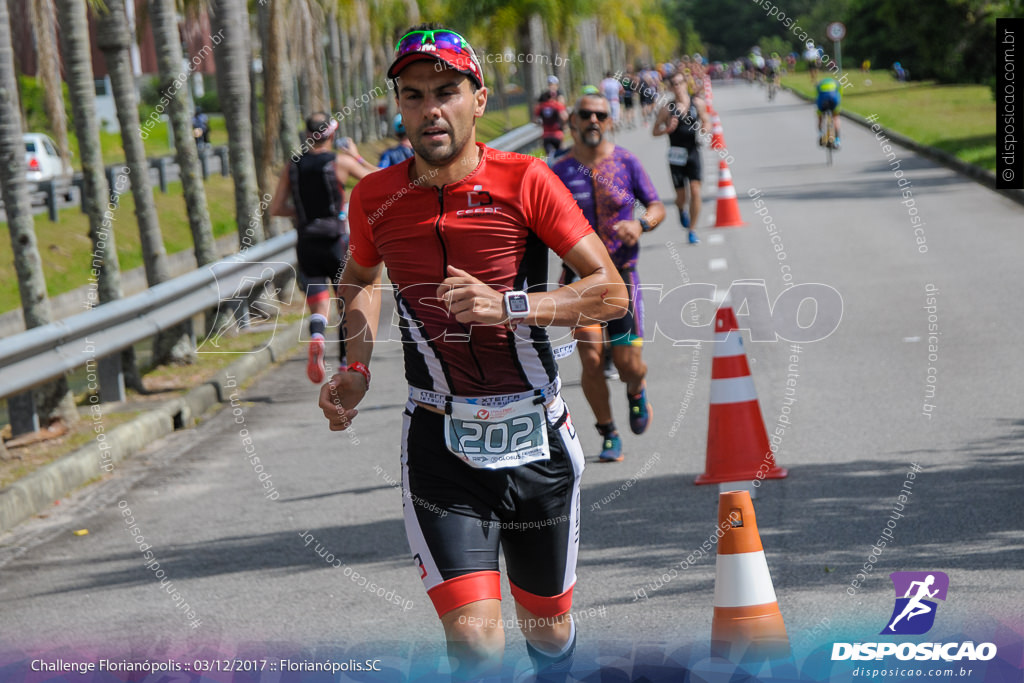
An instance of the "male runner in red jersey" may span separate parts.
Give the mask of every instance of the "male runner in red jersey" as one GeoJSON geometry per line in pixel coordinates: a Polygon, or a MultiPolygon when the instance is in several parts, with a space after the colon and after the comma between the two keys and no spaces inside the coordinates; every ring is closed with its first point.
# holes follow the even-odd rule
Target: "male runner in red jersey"
{"type": "Polygon", "coordinates": [[[379,172],[355,188],[350,199],[351,255],[342,278],[349,366],[321,389],[320,405],[333,431],[348,429],[369,386],[371,355],[379,317],[382,265],[388,269],[399,314],[410,397],[404,414],[402,454],[405,526],[412,553],[445,631],[454,676],[475,679],[499,669],[504,646],[500,606],[499,544],[503,551],[516,610],[539,680],[564,680],[572,661],[576,634],[570,611],[579,541],[580,479],[585,458],[559,391],[560,381],[545,326],[574,326],[617,318],[628,309],[627,291],[605,248],[567,190],[540,159],[493,150],[475,142],[475,119],[484,113],[487,97],[479,63],[465,39],[448,30],[419,27],[401,37],[388,76],[396,81],[396,99],[416,156],[379,172]],[[546,281],[547,248],[553,250],[582,276],[578,282],[549,292],[530,290],[546,281]]]}

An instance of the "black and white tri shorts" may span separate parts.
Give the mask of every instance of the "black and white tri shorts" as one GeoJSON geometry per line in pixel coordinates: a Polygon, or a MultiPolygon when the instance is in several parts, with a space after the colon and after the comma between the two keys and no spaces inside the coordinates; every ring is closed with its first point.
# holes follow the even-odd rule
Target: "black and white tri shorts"
{"type": "Polygon", "coordinates": [[[580,480],[584,465],[584,454],[564,401],[558,396],[547,407],[550,459],[502,469],[480,469],[470,466],[446,448],[444,433],[444,416],[409,401],[404,412],[402,448],[404,520],[410,548],[426,588],[439,616],[472,602],[487,599],[501,599],[498,550],[503,550],[512,595],[516,601],[534,615],[550,618],[570,611],[580,533],[580,480]]]}

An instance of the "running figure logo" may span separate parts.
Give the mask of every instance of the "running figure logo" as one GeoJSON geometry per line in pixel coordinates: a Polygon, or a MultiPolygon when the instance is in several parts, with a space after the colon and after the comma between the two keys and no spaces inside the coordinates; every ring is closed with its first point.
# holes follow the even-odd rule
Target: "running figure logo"
{"type": "Polygon", "coordinates": [[[919,635],[924,634],[932,628],[936,614],[937,604],[933,599],[946,600],[949,583],[949,578],[944,572],[933,571],[929,572],[894,572],[889,574],[894,586],[896,597],[894,609],[887,625],[880,634],[919,635]]]}

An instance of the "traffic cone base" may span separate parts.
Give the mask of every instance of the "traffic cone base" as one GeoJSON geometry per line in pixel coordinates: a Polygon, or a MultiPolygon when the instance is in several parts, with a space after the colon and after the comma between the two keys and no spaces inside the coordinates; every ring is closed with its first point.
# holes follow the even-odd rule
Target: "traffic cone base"
{"type": "Polygon", "coordinates": [[[720,493],[718,510],[719,526],[725,532],[718,544],[711,643],[712,654],[734,662],[755,659],[777,659],[787,657],[790,653],[788,637],[779,607],[758,530],[750,495],[745,490],[720,493]]]}

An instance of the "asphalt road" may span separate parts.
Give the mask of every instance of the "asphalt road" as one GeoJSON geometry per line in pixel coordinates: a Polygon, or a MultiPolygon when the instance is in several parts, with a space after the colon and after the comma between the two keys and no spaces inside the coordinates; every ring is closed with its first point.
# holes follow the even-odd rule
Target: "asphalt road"
{"type": "MultiPolygon", "coordinates": [[[[666,223],[644,238],[640,269],[645,284],[668,291],[687,283],[712,283],[722,292],[737,280],[763,280],[769,301],[786,292],[788,277],[819,297],[821,321],[811,324],[812,303],[799,309],[801,326],[835,331],[817,342],[750,341],[780,331],[795,339],[792,306],[777,306],[775,318],[752,303],[746,347],[768,431],[788,412],[775,458],[790,476],[762,484],[754,504],[771,574],[795,653],[802,659],[837,640],[875,640],[894,607],[890,571],[943,571],[951,585],[928,639],[995,639],[1004,652],[1020,652],[1024,598],[1024,539],[1020,483],[1024,478],[1024,419],[1020,394],[1022,315],[1016,290],[1024,244],[1020,205],[895,146],[897,168],[872,133],[847,122],[834,167],[814,143],[813,108],[785,92],[770,104],[760,90],[739,85],[715,89],[745,227],[712,231],[718,158],[705,150],[705,210],[699,246],[689,246],[671,205],[666,223]],[[866,580],[850,588],[892,513],[912,463],[919,465],[905,508],[866,580]],[[749,195],[761,189],[762,217],[749,195]],[[841,296],[841,310],[827,296],[830,287],[841,296]],[[915,236],[911,208],[923,220],[915,236]]],[[[315,404],[317,391],[304,376],[304,357],[299,354],[240,391],[238,410],[226,409],[197,428],[168,437],[112,474],[0,539],[0,663],[36,654],[180,659],[289,652],[346,659],[355,652],[386,659],[395,671],[440,666],[442,632],[408,555],[401,516],[398,449],[401,407],[405,399],[399,345],[380,344],[373,360],[374,386],[351,434],[330,434],[315,404]],[[191,623],[137,549],[122,512],[126,506],[168,578],[196,616],[191,623]],[[269,500],[244,449],[244,427],[278,497],[269,500]],[[345,565],[333,568],[314,551],[318,543],[345,565]],[[355,572],[384,589],[383,599],[361,586],[355,572]]],[[[616,465],[595,462],[599,441],[578,384],[578,360],[561,361],[567,399],[590,458],[584,477],[582,537],[574,604],[583,656],[606,666],[670,650],[683,662],[703,659],[711,632],[714,557],[700,557],[665,583],[658,579],[714,535],[718,487],[693,485],[705,466],[713,306],[706,301],[695,309],[703,329],[685,331],[676,298],[658,305],[648,304],[648,330],[661,329],[644,347],[655,414],[648,434],[624,436],[627,458],[616,465]]],[[[640,157],[666,202],[671,203],[665,141],[640,128],[621,133],[617,140],[640,157]]],[[[509,630],[507,666],[524,666],[523,637],[509,630]]],[[[625,426],[624,390],[615,388],[612,405],[625,426]]],[[[505,599],[504,616],[513,618],[512,601],[505,599]]]]}

